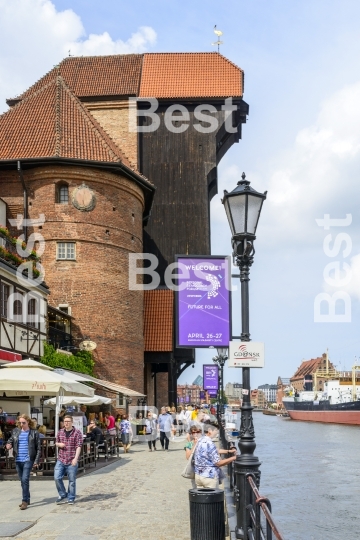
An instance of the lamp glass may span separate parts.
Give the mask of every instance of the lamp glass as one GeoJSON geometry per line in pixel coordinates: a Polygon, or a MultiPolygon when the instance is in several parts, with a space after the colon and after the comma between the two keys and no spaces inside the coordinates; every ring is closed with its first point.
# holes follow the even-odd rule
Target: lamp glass
{"type": "Polygon", "coordinates": [[[259,219],[263,198],[249,194],[248,195],[248,205],[247,228],[247,232],[255,235],[258,221],[259,219]]]}
{"type": "Polygon", "coordinates": [[[218,347],[217,350],[219,356],[228,356],[228,348],[226,347],[218,347]]]}
{"type": "Polygon", "coordinates": [[[242,234],[246,232],[246,202],[247,194],[241,192],[241,194],[227,197],[228,208],[227,212],[228,218],[232,233],[232,235],[238,234],[242,234]]]}

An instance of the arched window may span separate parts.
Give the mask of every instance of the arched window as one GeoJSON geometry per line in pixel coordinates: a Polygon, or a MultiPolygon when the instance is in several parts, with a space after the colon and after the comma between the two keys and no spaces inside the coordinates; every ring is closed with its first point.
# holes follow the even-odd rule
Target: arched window
{"type": "Polygon", "coordinates": [[[38,327],[37,312],[37,300],[33,298],[30,298],[28,302],[28,316],[27,321],[29,326],[36,327],[38,327]]]}
{"type": "Polygon", "coordinates": [[[15,300],[13,306],[13,312],[14,316],[22,316],[22,301],[20,300],[15,300]]]}
{"type": "Polygon", "coordinates": [[[61,183],[57,185],[56,194],[56,202],[62,204],[67,204],[69,201],[69,196],[68,185],[64,183],[61,183]]]}

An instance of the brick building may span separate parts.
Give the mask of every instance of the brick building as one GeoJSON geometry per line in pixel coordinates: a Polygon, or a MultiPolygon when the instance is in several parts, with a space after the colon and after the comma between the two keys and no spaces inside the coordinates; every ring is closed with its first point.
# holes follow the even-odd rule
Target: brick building
{"type": "Polygon", "coordinates": [[[177,396],[178,400],[177,400],[180,405],[193,404],[199,404],[203,401],[200,397],[200,393],[203,389],[201,386],[193,384],[190,385],[187,384],[183,385],[177,385],[177,396]]]}
{"type": "Polygon", "coordinates": [[[250,397],[251,401],[251,406],[261,409],[265,408],[266,402],[265,394],[262,390],[256,389],[252,390],[251,391],[250,397]]]}
{"type": "Polygon", "coordinates": [[[277,382],[277,392],[276,401],[277,405],[281,408],[283,407],[283,403],[282,401],[286,394],[285,395],[285,390],[289,388],[291,384],[290,382],[290,378],[287,378],[279,376],[277,382]]]}
{"type": "Polygon", "coordinates": [[[295,373],[290,379],[290,382],[294,389],[300,392],[304,390],[304,380],[306,375],[311,375],[315,384],[314,385],[314,391],[322,391],[324,388],[324,382],[327,378],[327,372],[332,373],[335,371],[333,364],[328,360],[327,353],[323,353],[323,355],[314,359],[303,361],[295,373]],[[320,376],[315,376],[315,374],[320,376]]]}
{"type": "Polygon", "coordinates": [[[217,193],[217,165],[230,146],[241,138],[241,124],[245,122],[249,107],[243,100],[243,71],[218,53],[166,53],[96,57],[66,58],[20,96],[6,100],[11,109],[0,117],[0,195],[7,205],[7,220],[25,212],[30,219],[44,213],[46,222],[27,232],[41,232],[47,244],[42,259],[51,293],[49,301],[52,307],[66,310],[72,317],[72,328],[77,340],[88,336],[97,343],[95,355],[97,375],[146,394],[149,402],[159,406],[176,400],[177,376],[194,362],[194,349],[176,349],[174,331],[174,293],[164,285],[164,270],[177,254],[194,253],[205,255],[210,254],[209,200],[217,193]],[[154,253],[159,259],[160,286],[154,291],[129,290],[129,253],[154,253]],[[166,127],[165,113],[170,105],[179,103],[189,110],[189,128],[182,133],[170,133],[166,127]],[[197,129],[196,106],[209,104],[219,125],[214,132],[200,133],[197,129]],[[145,129],[150,120],[140,112],[149,107],[148,98],[158,99],[159,130],[152,132],[145,129]],[[230,114],[231,131],[225,129],[224,99],[234,97],[234,108],[230,114]],[[136,130],[137,123],[144,129],[136,130]]]}

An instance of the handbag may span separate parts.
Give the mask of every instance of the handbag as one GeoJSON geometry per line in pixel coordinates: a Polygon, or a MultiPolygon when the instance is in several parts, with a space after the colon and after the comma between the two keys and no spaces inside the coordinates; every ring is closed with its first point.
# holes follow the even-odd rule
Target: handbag
{"type": "Polygon", "coordinates": [[[194,461],[194,457],[195,445],[185,467],[181,474],[184,478],[189,479],[194,479],[195,477],[194,461]]]}

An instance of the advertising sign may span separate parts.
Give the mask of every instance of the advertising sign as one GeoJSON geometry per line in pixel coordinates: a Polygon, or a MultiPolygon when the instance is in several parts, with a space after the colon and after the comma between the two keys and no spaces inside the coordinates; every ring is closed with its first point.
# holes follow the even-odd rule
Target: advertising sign
{"type": "Polygon", "coordinates": [[[205,399],[205,392],[204,391],[200,391],[200,399],[203,400],[205,399]]]}
{"type": "Polygon", "coordinates": [[[203,386],[204,390],[214,391],[217,392],[218,388],[218,366],[213,364],[214,365],[203,365],[203,386]]]}
{"type": "Polygon", "coordinates": [[[208,393],[209,397],[212,398],[216,398],[217,396],[217,390],[209,390],[208,393]]]}
{"type": "Polygon", "coordinates": [[[227,347],[231,336],[231,309],[230,276],[231,266],[230,257],[218,256],[210,257],[192,256],[177,256],[176,261],[178,265],[176,307],[177,347],[195,348],[216,347],[227,347]]]}
{"type": "Polygon", "coordinates": [[[256,342],[249,342],[231,341],[229,344],[229,358],[227,363],[228,367],[247,367],[260,368],[264,367],[264,343],[256,342]]]}

